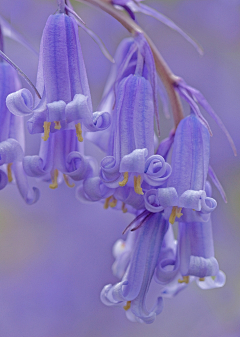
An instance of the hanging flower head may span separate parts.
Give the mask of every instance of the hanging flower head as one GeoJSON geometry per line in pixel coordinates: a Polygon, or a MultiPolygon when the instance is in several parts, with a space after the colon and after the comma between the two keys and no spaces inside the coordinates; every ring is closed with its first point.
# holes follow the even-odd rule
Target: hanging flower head
{"type": "Polygon", "coordinates": [[[61,129],[76,129],[77,136],[79,141],[83,141],[82,132],[82,126],[91,131],[101,130],[107,128],[110,124],[110,117],[108,113],[104,112],[92,112],[92,105],[86,71],[81,50],[78,34],[78,27],[75,19],[61,12],[57,13],[49,17],[45,26],[41,42],[39,62],[37,78],[37,88],[42,98],[35,98],[35,106],[33,109],[33,98],[31,94],[26,88],[10,95],[7,99],[7,104],[9,109],[13,114],[23,116],[33,113],[33,115],[28,122],[28,128],[30,133],[40,133],[44,131],[44,138],[45,142],[49,137],[50,132],[54,133],[61,129]]]}

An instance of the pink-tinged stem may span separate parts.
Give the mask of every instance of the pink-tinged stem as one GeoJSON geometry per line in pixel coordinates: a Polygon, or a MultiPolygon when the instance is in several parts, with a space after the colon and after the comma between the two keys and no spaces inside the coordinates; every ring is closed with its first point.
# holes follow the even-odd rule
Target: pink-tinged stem
{"type": "Polygon", "coordinates": [[[138,33],[143,33],[150,46],[153,54],[156,66],[157,71],[165,87],[168,94],[171,106],[174,119],[175,127],[176,128],[180,121],[184,118],[181,103],[178,95],[174,89],[174,85],[177,81],[178,77],[174,75],[162,57],[155,45],[147,34],[143,30],[143,29],[130,18],[123,13],[115,9],[108,0],[80,0],[83,2],[89,3],[99,8],[109,14],[121,23],[130,33],[134,35],[138,33]]]}

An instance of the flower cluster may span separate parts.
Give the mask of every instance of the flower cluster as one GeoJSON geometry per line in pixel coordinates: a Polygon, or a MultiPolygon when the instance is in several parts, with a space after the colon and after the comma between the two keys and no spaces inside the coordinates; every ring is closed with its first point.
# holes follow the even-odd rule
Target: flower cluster
{"type": "MultiPolygon", "coordinates": [[[[35,97],[25,88],[21,89],[16,71],[3,59],[0,63],[0,86],[1,90],[0,105],[0,190],[9,182],[15,180],[21,195],[28,204],[36,202],[40,196],[37,188],[29,189],[28,177],[40,178],[48,182],[51,189],[55,189],[63,179],[68,187],[76,186],[77,198],[83,203],[101,202],[104,209],[112,208],[134,214],[134,219],[125,229],[123,234],[128,232],[126,240],[119,239],[112,250],[114,255],[113,274],[120,279],[118,283],[105,285],[101,293],[101,300],[106,305],[123,307],[129,320],[140,322],[152,323],[163,308],[163,298],[175,296],[194,280],[202,290],[224,286],[225,276],[220,269],[214,254],[211,214],[218,204],[212,196],[209,176],[225,198],[224,192],[215,174],[209,164],[210,154],[210,127],[200,111],[199,104],[216,120],[225,133],[235,151],[234,145],[225,127],[200,92],[189,86],[181,79],[172,74],[147,35],[136,25],[134,12],[138,11],[153,16],[179,32],[199,49],[195,42],[169,19],[140,2],[118,0],[104,6],[134,31],[133,37],[123,39],[116,52],[113,65],[97,112],[93,111],[91,96],[78,34],[78,27],[85,25],[74,11],[69,1],[58,0],[58,11],[48,18],[41,40],[35,97]],[[160,129],[158,99],[159,87],[159,74],[166,88],[173,106],[175,125],[168,138],[158,143],[160,129]],[[39,154],[25,156],[23,118],[30,115],[26,125],[30,134],[42,134],[39,154]],[[104,154],[100,162],[84,153],[84,138],[96,144],[104,154]],[[146,304],[146,296],[153,278],[160,285],[155,305],[149,310],[146,304]],[[183,116],[178,93],[189,105],[189,113],[183,116]],[[122,8],[128,13],[129,17],[122,16],[122,8]],[[177,227],[177,237],[174,236],[173,226],[177,227]]],[[[0,33],[1,43],[3,47],[3,39],[0,33]]]]}

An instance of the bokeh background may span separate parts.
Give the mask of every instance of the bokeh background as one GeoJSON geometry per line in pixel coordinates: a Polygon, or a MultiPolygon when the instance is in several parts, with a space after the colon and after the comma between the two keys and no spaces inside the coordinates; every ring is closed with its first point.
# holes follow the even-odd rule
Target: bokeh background
{"type": "MultiPolygon", "coordinates": [[[[211,118],[207,118],[213,130],[211,162],[227,193],[228,204],[224,203],[215,187],[214,194],[219,206],[213,215],[213,226],[216,256],[222,269],[228,275],[225,288],[205,291],[192,284],[174,299],[166,299],[163,312],[151,326],[128,322],[122,309],[106,307],[100,302],[99,295],[103,285],[118,281],[111,274],[112,256],[112,246],[132,217],[112,210],[103,210],[102,204],[82,205],[75,199],[74,192],[63,184],[56,190],[50,190],[47,183],[30,181],[41,189],[41,197],[37,204],[30,206],[25,205],[14,185],[8,186],[0,192],[0,337],[86,337],[90,336],[133,337],[157,336],[162,337],[240,337],[240,331],[240,182],[240,24],[240,2],[236,0],[159,0],[145,2],[168,16],[189,33],[203,46],[205,52],[203,58],[178,34],[151,18],[137,15],[138,22],[145,28],[174,72],[203,93],[230,131],[238,150],[239,156],[234,157],[226,138],[211,118]]],[[[48,16],[56,11],[56,0],[0,0],[0,12],[30,43],[38,51],[42,31],[48,16]]],[[[97,32],[113,56],[118,43],[128,34],[122,26],[100,10],[72,1],[73,6],[91,29],[97,32]]],[[[100,52],[98,47],[85,32],[79,31],[95,109],[97,108],[110,67],[109,63],[100,52]]],[[[38,58],[16,42],[6,39],[5,51],[35,83],[36,78],[38,58]]],[[[39,136],[26,135],[26,154],[38,153],[39,136]]],[[[161,112],[162,132],[161,137],[166,137],[172,125],[172,119],[167,121],[161,112]]],[[[149,296],[151,306],[158,291],[156,285],[149,296]]],[[[97,152],[96,147],[86,143],[86,150],[93,154],[97,152]]]]}

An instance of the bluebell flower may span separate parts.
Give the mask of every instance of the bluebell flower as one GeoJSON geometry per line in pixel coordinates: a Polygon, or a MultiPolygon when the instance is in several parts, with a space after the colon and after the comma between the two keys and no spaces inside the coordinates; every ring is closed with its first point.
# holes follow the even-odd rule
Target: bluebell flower
{"type": "Polygon", "coordinates": [[[152,212],[165,211],[165,217],[169,218],[170,223],[174,223],[177,217],[181,222],[203,222],[208,220],[212,211],[216,208],[217,203],[213,198],[206,196],[205,187],[209,167],[210,145],[209,133],[207,129],[195,115],[192,113],[182,120],[178,126],[175,136],[171,163],[172,167],[172,173],[168,181],[168,187],[156,190],[148,190],[145,196],[145,205],[148,210],[152,212]]]}
{"type": "Polygon", "coordinates": [[[104,287],[101,293],[101,298],[104,304],[112,306],[111,305],[123,306],[129,319],[147,323],[148,324],[153,322],[158,314],[160,314],[163,308],[162,298],[159,296],[153,308],[149,311],[146,306],[146,296],[154,273],[161,249],[163,239],[168,227],[168,222],[164,219],[160,213],[156,214],[147,213],[140,228],[136,232],[130,258],[129,255],[124,257],[128,260],[124,261],[123,254],[120,268],[118,263],[117,273],[121,273],[126,267],[127,262],[129,263],[122,279],[122,281],[114,285],[109,284],[104,287]]]}
{"type": "MultiPolygon", "coordinates": [[[[225,274],[219,270],[219,266],[214,254],[214,247],[213,243],[211,218],[209,218],[207,222],[179,222],[178,239],[176,250],[169,239],[167,245],[167,252],[164,254],[161,253],[156,271],[156,281],[165,286],[162,292],[163,296],[175,296],[179,291],[184,289],[188,283],[192,282],[195,278],[199,288],[206,289],[221,287],[225,284],[225,274]],[[170,264],[173,268],[169,271],[170,264]]],[[[211,186],[207,181],[206,188],[206,192],[208,196],[211,196],[211,186]]]]}
{"type": "Polygon", "coordinates": [[[115,107],[112,113],[112,123],[110,132],[108,154],[101,162],[100,177],[107,186],[114,188],[126,186],[133,187],[136,193],[144,195],[141,185],[143,181],[148,185],[155,186],[160,186],[167,180],[171,173],[171,166],[159,155],[154,155],[154,115],[158,116],[156,94],[156,74],[153,57],[149,47],[143,36],[140,33],[137,37],[137,44],[138,48],[137,59],[133,59],[132,64],[136,64],[133,70],[134,72],[123,78],[115,87],[115,94],[116,98],[115,107]]]}
{"type": "Polygon", "coordinates": [[[0,99],[0,164],[2,168],[0,171],[0,189],[4,188],[8,182],[11,182],[15,180],[21,195],[27,204],[33,204],[39,199],[39,190],[36,188],[31,189],[28,184],[27,177],[23,169],[22,160],[24,156],[25,145],[24,126],[24,122],[22,117],[18,117],[11,114],[6,105],[6,96],[17,90],[21,87],[16,71],[7,63],[4,61],[0,61],[0,90],[1,94],[0,99]]]}
{"type": "Polygon", "coordinates": [[[30,133],[44,133],[43,139],[46,141],[49,137],[50,132],[54,133],[61,129],[76,129],[76,133],[79,141],[83,141],[82,130],[82,126],[91,131],[97,131],[107,128],[110,124],[110,117],[108,113],[104,112],[92,112],[92,104],[86,71],[81,50],[78,33],[78,27],[74,18],[70,17],[64,13],[56,13],[48,18],[46,25],[43,32],[40,49],[40,53],[36,86],[42,98],[35,98],[35,107],[33,107],[33,98],[31,94],[27,89],[23,89],[7,97],[7,106],[12,113],[19,116],[24,116],[34,113],[28,122],[28,129],[30,133]]]}

